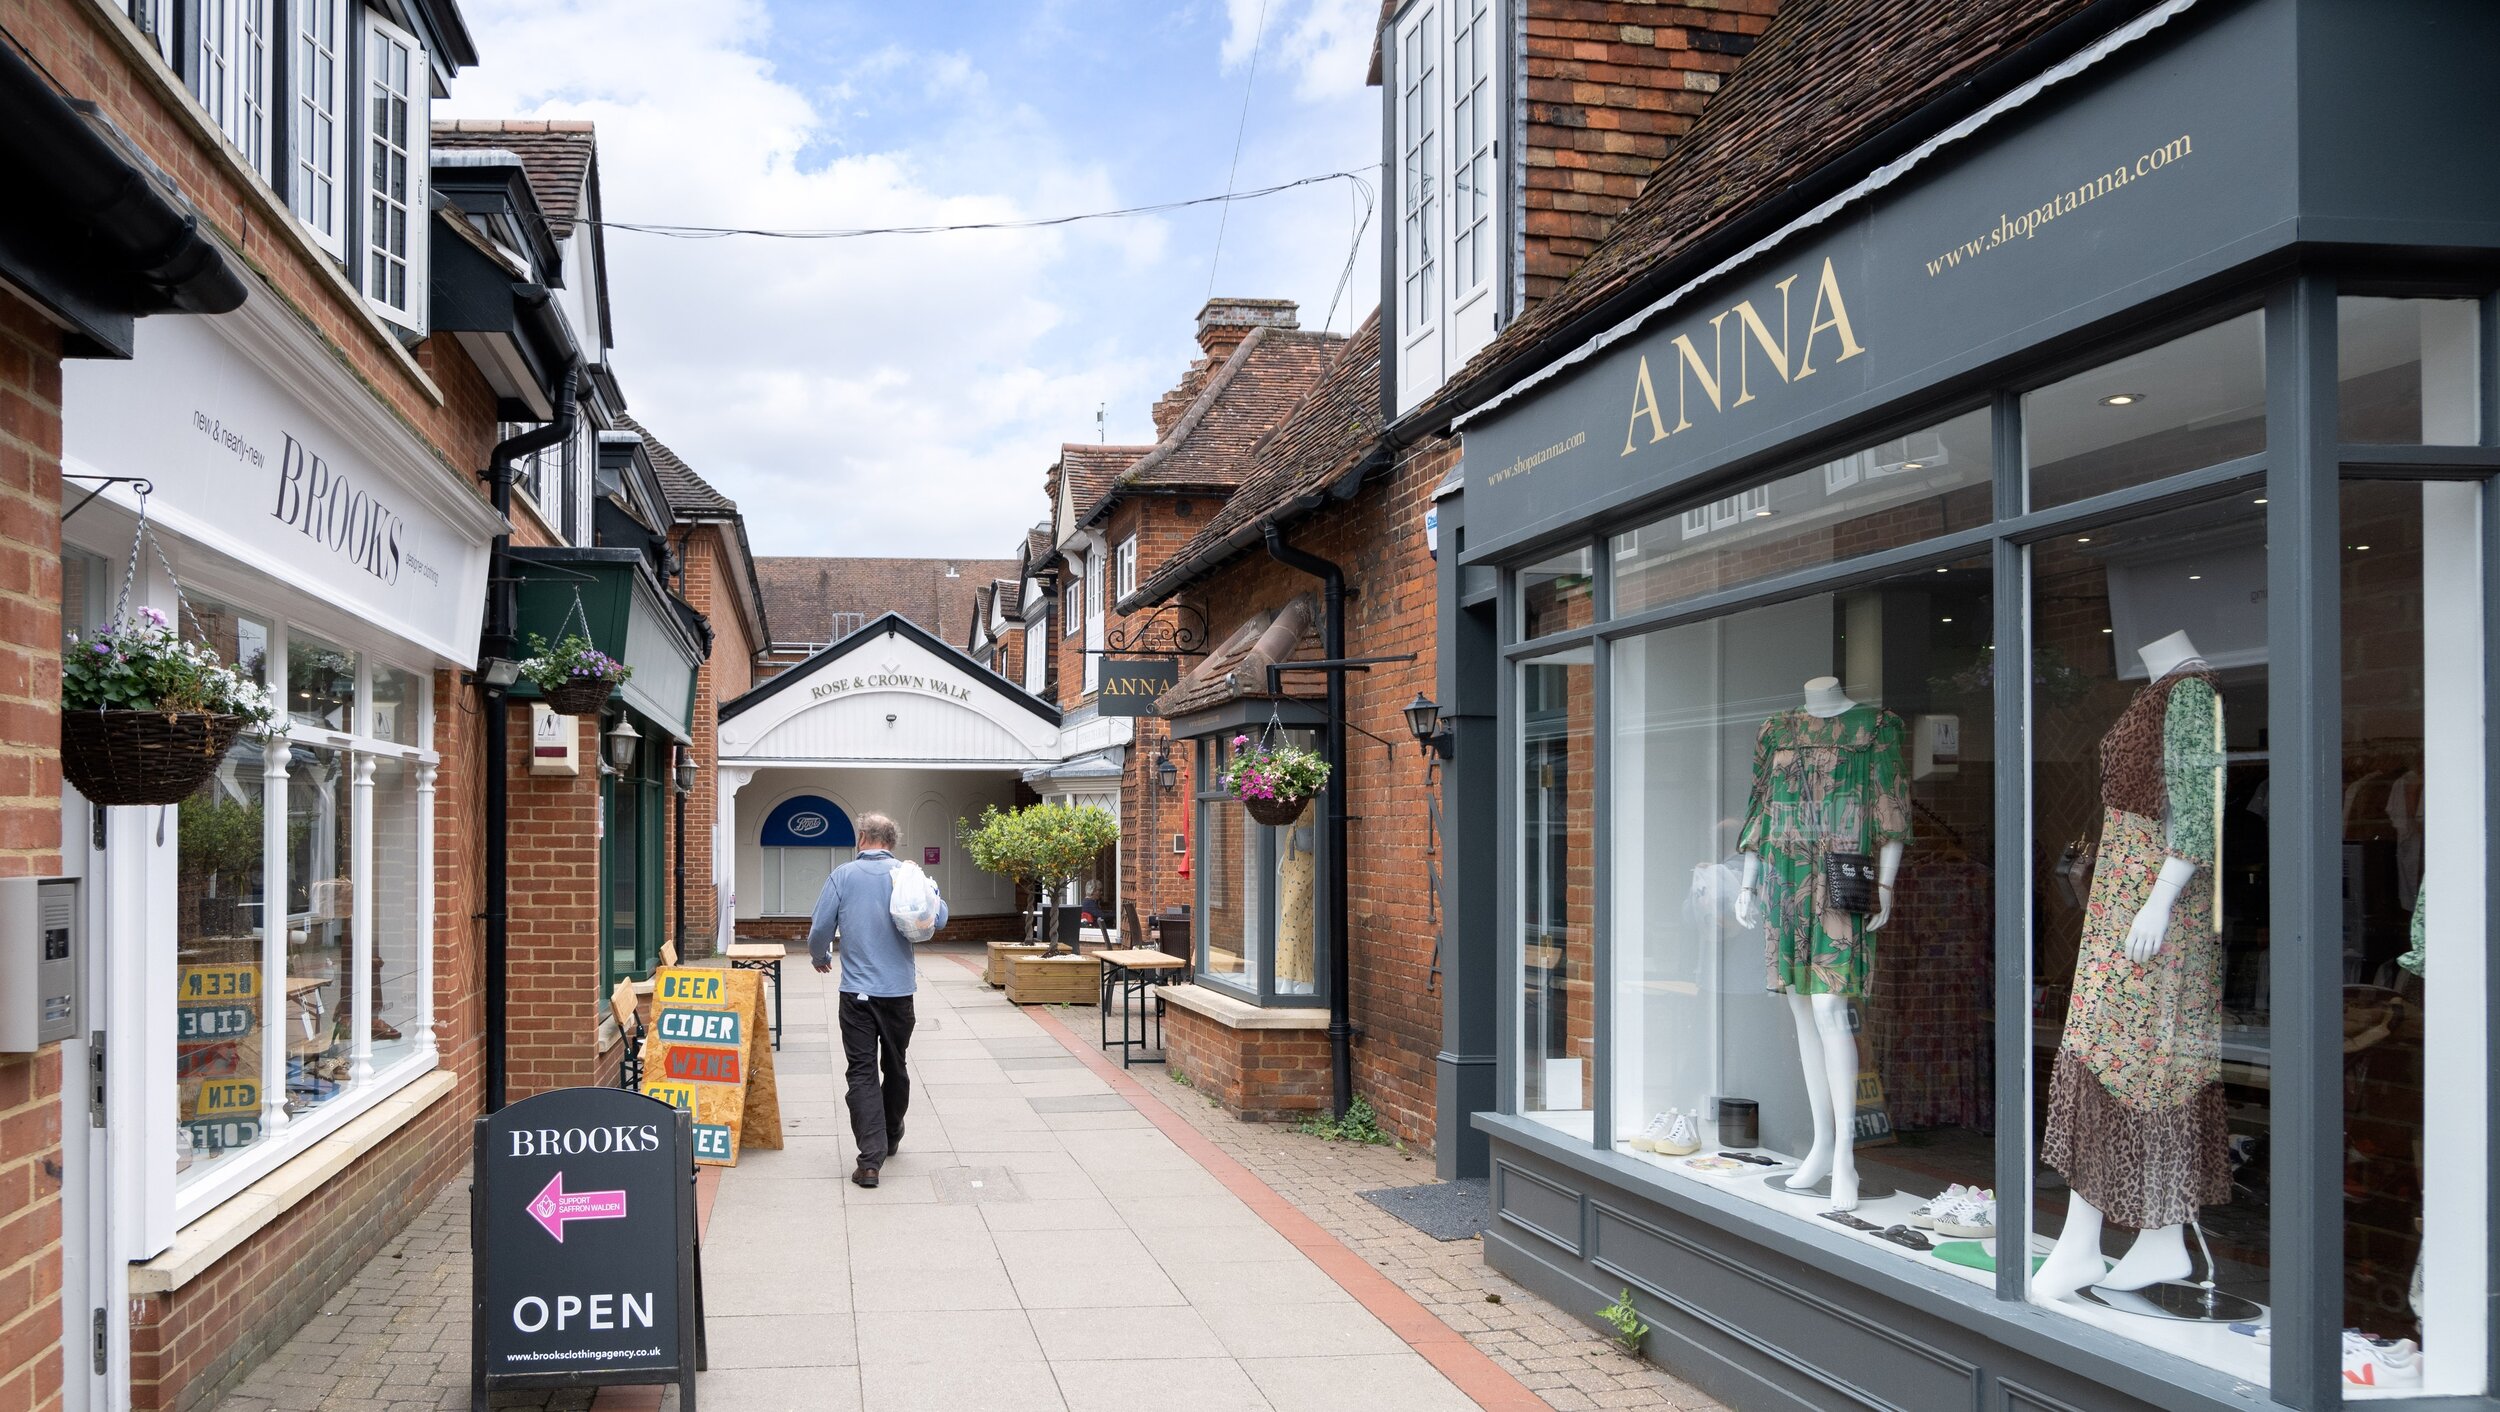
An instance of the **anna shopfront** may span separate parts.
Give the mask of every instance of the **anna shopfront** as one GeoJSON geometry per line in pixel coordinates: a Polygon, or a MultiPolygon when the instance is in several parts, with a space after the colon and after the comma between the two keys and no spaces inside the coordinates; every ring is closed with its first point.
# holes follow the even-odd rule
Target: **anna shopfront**
{"type": "Polygon", "coordinates": [[[1462,607],[1489,611],[1501,646],[1473,693],[1499,720],[1499,1086],[1488,1260],[1572,1308],[1594,1309],[1625,1289],[1654,1328],[1649,1354],[1741,1407],[2311,1408],[2392,1395],[2491,1406],[2490,666],[2500,225],[2484,72],[2500,34],[2479,6],[2208,2],[2160,6],[1502,396],[1466,421],[1462,607]]]}
{"type": "Polygon", "coordinates": [[[462,710],[459,668],[475,660],[488,545],[500,521],[442,460],[364,390],[270,298],[224,316],[143,325],[133,361],[76,364],[65,371],[64,625],[74,632],[106,624],[121,603],[158,612],[271,689],[284,724],[273,739],[241,741],[197,794],[177,807],[92,810],[72,791],[64,799],[66,862],[86,880],[85,1022],[64,1063],[92,1080],[73,1085],[65,1167],[65,1282],[73,1308],[131,1308],[129,1321],[97,1319],[98,1405],[132,1405],[131,1379],[215,1365],[217,1320],[247,1327],[290,1299],[283,1280],[241,1288],[199,1277],[265,1239],[307,1262],[357,1248],[354,1224],[304,1220],[324,1182],[363,1184],[387,1166],[414,1192],[459,1151],[448,1035],[473,1041],[474,1025],[436,1008],[437,815],[446,773],[444,717],[462,710]],[[147,539],[132,553],[143,499],[129,478],[144,478],[147,539]],[[180,1350],[146,1346],[194,1329],[180,1350]]]}

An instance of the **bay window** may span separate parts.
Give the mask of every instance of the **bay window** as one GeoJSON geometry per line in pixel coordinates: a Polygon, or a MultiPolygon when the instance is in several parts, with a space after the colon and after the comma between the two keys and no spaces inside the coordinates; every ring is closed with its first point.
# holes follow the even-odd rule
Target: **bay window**
{"type": "MultiPolygon", "coordinates": [[[[1307,1005],[1320,1003],[1326,953],[1319,896],[1323,876],[1319,854],[1323,803],[1315,797],[1292,823],[1280,826],[1261,825],[1227,789],[1221,776],[1239,738],[1230,730],[1197,742],[1196,860],[1197,980],[1253,1003],[1307,1005]]],[[[1284,731],[1284,741],[1305,749],[1318,747],[1314,731],[1284,731]]]]}
{"type": "Polygon", "coordinates": [[[1387,116],[1397,154],[1391,237],[1396,242],[1395,327],[1398,331],[1397,386],[1400,409],[1413,406],[1488,343],[1497,330],[1506,260],[1501,140],[1508,120],[1501,77],[1508,48],[1499,0],[1425,0],[1407,6],[1395,22],[1387,116]]]}

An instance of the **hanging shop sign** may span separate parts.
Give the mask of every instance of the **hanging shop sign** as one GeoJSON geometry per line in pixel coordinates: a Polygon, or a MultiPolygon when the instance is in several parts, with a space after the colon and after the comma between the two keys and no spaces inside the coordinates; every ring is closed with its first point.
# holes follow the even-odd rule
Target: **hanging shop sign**
{"type": "Polygon", "coordinates": [[[471,1214],[473,1277],[471,1397],[474,1412],[484,1412],[495,1390],[677,1382],[683,1408],[695,1408],[695,1374],[704,1362],[690,1116],[647,1097],[612,1087],[580,1087],[543,1093],[476,1120],[471,1214]]]}
{"type": "Polygon", "coordinates": [[[317,378],[283,379],[271,367],[288,353],[284,339],[259,328],[253,313],[152,322],[139,328],[137,357],[129,361],[78,360],[63,367],[64,465],[71,472],[145,477],[152,483],[151,520],[461,663],[473,661],[483,606],[488,545],[500,521],[395,420],[387,436],[341,424],[357,416],[389,418],[366,392],[335,406],[317,378]]]}
{"type": "Polygon", "coordinates": [[[1156,701],[1178,683],[1178,661],[1173,658],[1141,659],[1104,658],[1100,668],[1098,708],[1102,716],[1135,717],[1156,716],[1156,701]]]}
{"type": "MultiPolygon", "coordinates": [[[[1759,255],[1725,279],[1684,292],[1675,308],[1465,423],[1470,562],[1483,562],[1601,513],[1658,499],[1678,485],[1835,423],[2250,258],[2252,241],[2292,239],[2301,203],[2293,88],[2267,80],[2263,67],[2207,53],[2209,43],[2243,42],[2214,32],[2139,62],[2104,60],[2107,82],[2050,91],[1995,122],[1991,141],[1944,146],[1895,186],[1759,255]]],[[[2215,32],[2260,22],[2242,16],[2213,26],[2215,32]]]]}
{"type": "Polygon", "coordinates": [[[760,973],[721,967],[663,967],[653,974],[654,1016],[642,1056],[643,1092],[690,1114],[694,1160],[705,1165],[734,1166],[744,1145],[779,1150],[782,1140],[769,1025],[765,1022],[760,973]]]}

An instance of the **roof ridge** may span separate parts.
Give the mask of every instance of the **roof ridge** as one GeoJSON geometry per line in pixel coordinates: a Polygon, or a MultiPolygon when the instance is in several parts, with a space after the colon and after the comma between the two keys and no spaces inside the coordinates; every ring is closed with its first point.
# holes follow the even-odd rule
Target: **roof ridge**
{"type": "MultiPolygon", "coordinates": [[[[1265,345],[1271,330],[1266,324],[1252,327],[1224,361],[1207,379],[1196,397],[1168,431],[1149,451],[1125,468],[1115,480],[1115,484],[1133,484],[1140,474],[1169,459],[1196,430],[1233,383],[1256,349],[1265,345]]],[[[1081,518],[1089,520],[1103,502],[1099,501],[1081,518]]]]}

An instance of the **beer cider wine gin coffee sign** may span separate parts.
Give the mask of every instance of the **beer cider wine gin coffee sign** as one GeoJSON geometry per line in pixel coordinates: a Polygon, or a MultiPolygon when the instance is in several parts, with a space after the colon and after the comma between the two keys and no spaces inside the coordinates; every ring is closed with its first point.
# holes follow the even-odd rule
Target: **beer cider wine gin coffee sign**
{"type": "Polygon", "coordinates": [[[763,1006],[759,972],[708,967],[663,967],[653,975],[653,1017],[645,1039],[642,1092],[693,1114],[696,1162],[733,1167],[744,1144],[773,1150],[782,1146],[768,1025],[763,1006]]]}

